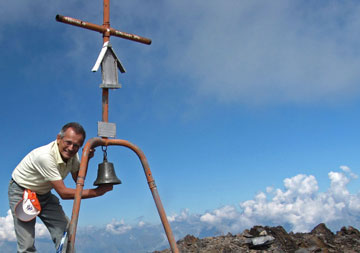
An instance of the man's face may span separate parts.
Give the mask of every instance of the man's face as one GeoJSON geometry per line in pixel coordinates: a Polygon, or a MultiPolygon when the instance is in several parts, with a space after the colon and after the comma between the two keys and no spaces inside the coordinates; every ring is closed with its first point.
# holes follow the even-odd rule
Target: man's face
{"type": "Polygon", "coordinates": [[[57,134],[57,142],[60,154],[65,163],[66,162],[77,153],[79,149],[82,145],[84,140],[83,141],[83,136],[80,134],[76,134],[74,130],[72,128],[68,128],[65,132],[64,136],[62,139],[59,134],[58,136],[57,134]]]}

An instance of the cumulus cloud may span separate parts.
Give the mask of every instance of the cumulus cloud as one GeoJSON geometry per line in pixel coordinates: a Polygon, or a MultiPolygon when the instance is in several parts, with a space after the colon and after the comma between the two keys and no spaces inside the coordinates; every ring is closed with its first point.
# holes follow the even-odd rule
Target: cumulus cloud
{"type": "MultiPolygon", "coordinates": [[[[0,217],[0,242],[6,241],[10,241],[11,242],[16,241],[16,238],[14,230],[13,218],[10,209],[9,209],[6,216],[4,217],[0,217]]],[[[35,227],[35,231],[37,238],[41,238],[50,236],[49,235],[49,233],[45,225],[41,223],[36,223],[35,227]]]]}
{"type": "Polygon", "coordinates": [[[111,233],[114,234],[123,234],[127,232],[133,228],[129,225],[125,224],[124,220],[118,221],[113,219],[111,223],[106,225],[106,231],[111,233]]]}
{"type": "Polygon", "coordinates": [[[50,235],[45,225],[41,223],[39,223],[37,222],[35,226],[35,233],[37,238],[43,238],[50,237],[50,235]]]}
{"type": "Polygon", "coordinates": [[[16,239],[14,231],[13,219],[10,210],[8,210],[7,215],[6,217],[0,217],[0,241],[6,241],[4,240],[11,241],[15,241],[16,239]]]}
{"type": "MultiPolygon", "coordinates": [[[[171,225],[176,238],[180,239],[187,234],[191,233],[197,236],[212,236],[221,233],[228,233],[226,232],[238,233],[255,225],[282,226],[288,231],[299,232],[308,232],[314,228],[318,223],[324,223],[335,232],[343,226],[349,225],[356,226],[360,221],[360,193],[355,194],[351,194],[346,186],[353,180],[357,179],[357,175],[353,173],[349,167],[345,166],[341,166],[339,171],[331,171],[327,174],[330,181],[330,187],[324,192],[319,191],[319,187],[315,176],[311,175],[300,174],[283,180],[283,188],[266,187],[265,191],[259,192],[253,199],[241,202],[238,206],[228,205],[200,214],[192,214],[189,209],[184,209],[179,213],[172,214],[167,217],[171,225]]],[[[137,227],[126,225],[124,221],[112,221],[107,227],[107,231],[114,233],[126,233],[142,227],[146,224],[147,228],[152,226],[140,220],[137,227]]]]}
{"type": "Polygon", "coordinates": [[[213,226],[220,226],[224,232],[229,231],[234,232],[240,228],[246,228],[257,224],[266,225],[281,225],[294,232],[308,232],[316,225],[323,222],[333,229],[339,229],[339,226],[359,224],[360,218],[360,198],[359,194],[350,194],[346,187],[350,180],[354,175],[348,167],[341,166],[342,172],[329,172],[330,186],[327,192],[319,192],[319,188],[315,177],[311,175],[305,175],[301,174],[284,180],[284,189],[269,190],[265,193],[261,192],[252,200],[241,202],[238,209],[233,206],[226,206],[204,214],[200,218],[201,221],[213,226]]]}
{"type": "Polygon", "coordinates": [[[231,206],[225,206],[221,208],[213,211],[212,213],[207,213],[203,215],[200,217],[200,221],[215,224],[219,224],[223,222],[225,220],[232,220],[237,217],[237,212],[235,208],[231,206]]]}
{"type": "MultiPolygon", "coordinates": [[[[320,191],[316,178],[312,175],[299,174],[283,180],[283,188],[266,187],[264,191],[259,192],[253,199],[241,202],[238,206],[228,205],[201,214],[191,213],[189,209],[185,209],[180,212],[167,216],[176,240],[183,238],[186,234],[192,234],[199,237],[213,236],[230,232],[238,233],[255,225],[274,226],[282,225],[287,231],[300,232],[308,232],[320,223],[325,223],[333,232],[337,231],[343,226],[351,225],[356,226],[360,221],[360,193],[353,194],[347,189],[347,185],[353,180],[357,180],[357,175],[353,173],[349,167],[341,166],[339,171],[331,171],[327,174],[330,181],[329,188],[325,191],[320,191]]],[[[161,224],[152,224],[139,219],[136,225],[130,225],[123,221],[113,220],[104,227],[79,230],[79,236],[83,242],[81,247],[95,249],[99,252],[109,250],[108,243],[104,244],[94,243],[94,236],[105,239],[99,241],[113,241],[112,247],[123,252],[139,252],[139,247],[151,251],[165,247],[168,243],[161,224]],[[144,241],[149,241],[148,245],[144,246],[144,241]]],[[[9,210],[6,217],[0,217],[0,244],[11,242],[15,248],[15,239],[11,214],[9,210]]],[[[37,224],[36,229],[37,237],[46,236],[48,232],[43,224],[37,224]]]]}
{"type": "MultiPolygon", "coordinates": [[[[282,226],[289,231],[298,232],[308,232],[318,224],[324,223],[335,232],[343,226],[360,224],[360,193],[354,194],[350,193],[346,186],[352,181],[357,179],[357,175],[347,166],[341,166],[339,171],[331,171],[327,174],[330,181],[330,187],[324,192],[319,191],[318,182],[313,175],[300,174],[283,180],[283,188],[266,187],[264,191],[259,192],[253,199],[241,202],[238,206],[229,205],[201,214],[192,214],[189,209],[184,209],[180,213],[167,216],[176,238],[179,239],[189,233],[199,236],[208,236],[226,232],[238,233],[255,225],[282,226]]],[[[161,231],[161,226],[151,224],[141,220],[134,226],[127,224],[123,221],[112,220],[102,231],[110,235],[122,235],[127,238],[131,237],[136,239],[136,235],[145,229],[161,231]]],[[[11,214],[9,210],[6,217],[0,217],[0,242],[8,241],[12,243],[15,239],[11,214]]],[[[47,230],[43,224],[36,224],[37,237],[49,236],[47,230]]],[[[163,238],[157,239],[163,243],[163,238]]]]}
{"type": "Polygon", "coordinates": [[[348,166],[342,165],[344,166],[340,166],[340,170],[341,169],[345,172],[349,174],[352,178],[357,179],[358,177],[358,175],[357,175],[351,171],[351,170],[348,166]]]}
{"type": "Polygon", "coordinates": [[[180,214],[174,214],[170,216],[167,216],[167,218],[169,222],[176,221],[184,221],[188,220],[190,215],[189,210],[190,209],[186,209],[182,210],[180,214]]]}

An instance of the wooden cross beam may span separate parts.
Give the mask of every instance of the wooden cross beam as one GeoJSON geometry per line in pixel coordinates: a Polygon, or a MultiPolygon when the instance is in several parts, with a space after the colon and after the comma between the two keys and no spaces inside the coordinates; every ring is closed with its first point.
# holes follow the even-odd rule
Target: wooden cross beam
{"type": "MultiPolygon", "coordinates": [[[[103,43],[110,41],[110,36],[114,36],[119,37],[141,43],[151,45],[151,39],[150,39],[136,35],[123,32],[110,27],[110,0],[103,0],[103,24],[102,26],[80,20],[74,18],[57,15],[56,18],[57,21],[65,23],[87,29],[99,32],[103,34],[103,43]]],[[[102,88],[102,122],[108,122],[108,104],[109,106],[108,99],[108,88],[102,88]]]]}

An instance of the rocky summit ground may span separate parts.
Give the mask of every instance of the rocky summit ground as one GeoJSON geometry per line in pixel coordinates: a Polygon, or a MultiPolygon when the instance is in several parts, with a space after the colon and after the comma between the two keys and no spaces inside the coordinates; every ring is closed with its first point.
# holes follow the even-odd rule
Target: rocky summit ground
{"type": "MultiPolygon", "coordinates": [[[[318,225],[309,233],[287,233],[283,227],[279,226],[278,227],[256,226],[237,235],[228,234],[224,236],[210,237],[200,239],[191,235],[188,235],[177,242],[178,247],[181,253],[260,253],[338,253],[356,253],[360,252],[360,233],[355,227],[344,227],[335,234],[328,229],[324,223],[318,225]]],[[[171,253],[169,249],[153,252],[156,253],[171,253]]]]}

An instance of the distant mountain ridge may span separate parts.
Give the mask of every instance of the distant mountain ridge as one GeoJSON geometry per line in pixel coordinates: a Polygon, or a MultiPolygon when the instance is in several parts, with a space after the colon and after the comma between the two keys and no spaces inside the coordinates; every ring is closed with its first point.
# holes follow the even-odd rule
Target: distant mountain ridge
{"type": "MultiPolygon", "coordinates": [[[[350,226],[341,228],[337,233],[330,231],[325,224],[321,223],[308,233],[287,233],[283,227],[255,226],[242,232],[218,236],[222,232],[210,228],[199,230],[196,226],[189,224],[182,226],[172,224],[177,238],[184,238],[177,242],[179,248],[181,253],[263,253],[356,253],[360,253],[360,232],[355,228],[350,226]],[[190,233],[194,235],[184,236],[190,233]]],[[[169,245],[164,233],[163,228],[160,224],[154,225],[146,224],[140,227],[134,227],[125,232],[120,229],[110,232],[103,227],[84,227],[79,229],[76,240],[76,252],[96,253],[101,252],[115,253],[119,252],[124,253],[145,253],[154,252],[169,253],[169,249],[165,250],[169,245]]],[[[37,238],[36,246],[39,252],[44,253],[49,253],[54,252],[54,246],[50,237],[37,238]]],[[[0,241],[0,253],[9,253],[16,252],[16,241],[0,241]]]]}
{"type": "MultiPolygon", "coordinates": [[[[279,226],[275,227],[261,226],[255,226],[249,230],[244,230],[242,234],[233,235],[229,232],[226,236],[208,237],[201,239],[191,235],[188,235],[177,242],[180,252],[185,253],[253,253],[257,252],[266,253],[344,253],[355,253],[360,252],[360,232],[355,228],[351,226],[343,227],[335,234],[328,229],[324,223],[320,223],[309,233],[287,233],[283,227],[279,226]]],[[[161,251],[156,251],[153,253],[171,253],[169,249],[161,251]]]]}

